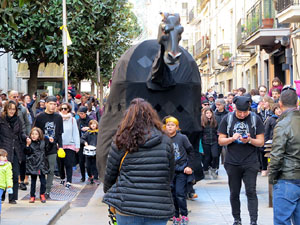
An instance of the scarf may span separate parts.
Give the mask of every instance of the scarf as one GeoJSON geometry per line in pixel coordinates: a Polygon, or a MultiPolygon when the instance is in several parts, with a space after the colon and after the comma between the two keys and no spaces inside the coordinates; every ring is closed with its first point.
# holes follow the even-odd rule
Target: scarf
{"type": "Polygon", "coordinates": [[[17,115],[15,115],[11,117],[10,118],[7,114],[6,119],[6,120],[9,124],[11,128],[13,128],[18,118],[17,115]]]}
{"type": "Polygon", "coordinates": [[[61,113],[59,114],[62,116],[63,120],[68,120],[73,116],[71,115],[73,114],[69,113],[65,115],[61,113]]]}

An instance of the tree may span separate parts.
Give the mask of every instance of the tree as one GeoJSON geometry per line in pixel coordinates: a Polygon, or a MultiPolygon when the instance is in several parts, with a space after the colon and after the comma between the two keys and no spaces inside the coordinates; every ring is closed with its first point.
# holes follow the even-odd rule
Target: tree
{"type": "MultiPolygon", "coordinates": [[[[91,75],[95,73],[95,55],[98,49],[101,54],[101,67],[107,77],[110,77],[111,65],[126,49],[129,45],[130,39],[140,32],[136,19],[130,9],[130,6],[126,0],[67,0],[68,22],[68,27],[73,43],[68,50],[70,71],[79,79],[92,77],[91,75]]],[[[44,0],[37,4],[37,1],[28,1],[21,7],[15,1],[3,8],[0,14],[1,18],[9,12],[18,8],[18,12],[14,16],[14,22],[17,27],[10,23],[0,20],[0,48],[5,49],[1,53],[11,52],[13,56],[18,62],[25,61],[28,63],[30,72],[30,79],[28,87],[29,93],[33,93],[37,88],[37,74],[40,63],[63,63],[62,33],[59,28],[62,24],[62,0],[54,0],[48,1],[44,0]]]]}

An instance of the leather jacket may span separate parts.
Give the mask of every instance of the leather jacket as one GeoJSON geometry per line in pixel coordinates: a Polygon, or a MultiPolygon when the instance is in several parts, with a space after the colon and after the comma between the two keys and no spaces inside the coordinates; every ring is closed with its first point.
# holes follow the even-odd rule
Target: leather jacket
{"type": "Polygon", "coordinates": [[[292,180],[296,180],[300,179],[300,111],[296,109],[289,109],[284,112],[278,120],[277,124],[275,127],[274,131],[272,147],[270,163],[270,167],[269,182],[275,184],[279,179],[292,180]]]}

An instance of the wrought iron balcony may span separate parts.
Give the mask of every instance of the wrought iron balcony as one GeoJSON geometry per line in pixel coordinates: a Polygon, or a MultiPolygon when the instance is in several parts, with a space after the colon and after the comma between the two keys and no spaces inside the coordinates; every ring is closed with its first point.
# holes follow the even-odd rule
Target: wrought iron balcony
{"type": "Polygon", "coordinates": [[[277,9],[278,12],[277,17],[280,23],[299,23],[300,21],[300,0],[278,0],[276,5],[277,9]]]}
{"type": "Polygon", "coordinates": [[[231,63],[231,59],[232,55],[230,44],[222,44],[218,46],[218,64],[222,66],[227,66],[231,63]]]}
{"type": "Polygon", "coordinates": [[[246,20],[244,19],[240,19],[238,23],[236,28],[237,30],[237,39],[236,37],[237,43],[237,48],[242,52],[249,52],[253,51],[255,47],[253,46],[248,46],[245,44],[247,37],[247,33],[246,20]]]}
{"type": "Polygon", "coordinates": [[[189,15],[189,20],[188,20],[190,24],[194,19],[195,17],[194,11],[194,7],[190,10],[189,15]]]}
{"type": "Polygon", "coordinates": [[[277,9],[278,13],[280,13],[285,10],[289,8],[291,6],[299,6],[300,4],[300,0],[277,0],[277,9]]]}

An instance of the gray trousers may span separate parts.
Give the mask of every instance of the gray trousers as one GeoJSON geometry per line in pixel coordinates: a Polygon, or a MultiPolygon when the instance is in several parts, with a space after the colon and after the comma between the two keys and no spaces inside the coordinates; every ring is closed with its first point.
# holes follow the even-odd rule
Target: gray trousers
{"type": "Polygon", "coordinates": [[[49,173],[47,174],[46,189],[46,193],[50,193],[52,185],[53,185],[54,172],[56,163],[57,154],[50,154],[52,155],[48,155],[47,157],[49,165],[49,173]]]}

